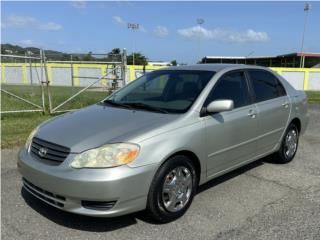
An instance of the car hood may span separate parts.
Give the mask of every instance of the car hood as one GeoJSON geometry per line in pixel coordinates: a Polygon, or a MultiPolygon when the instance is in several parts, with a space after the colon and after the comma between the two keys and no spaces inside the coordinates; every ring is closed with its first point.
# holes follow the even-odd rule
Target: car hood
{"type": "Polygon", "coordinates": [[[95,148],[107,143],[129,141],[135,138],[142,140],[147,137],[150,137],[150,131],[158,130],[165,125],[168,125],[179,117],[179,115],[173,114],[165,114],[147,111],[126,109],[107,106],[101,104],[97,104],[74,112],[70,112],[57,117],[41,125],[36,135],[38,138],[70,148],[71,152],[78,153],[88,149],[95,148]]]}

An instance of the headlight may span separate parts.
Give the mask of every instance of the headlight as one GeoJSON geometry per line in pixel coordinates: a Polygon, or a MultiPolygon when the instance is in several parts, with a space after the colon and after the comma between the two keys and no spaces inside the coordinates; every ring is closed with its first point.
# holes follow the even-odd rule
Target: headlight
{"type": "Polygon", "coordinates": [[[38,127],[36,128],[31,132],[26,141],[25,145],[25,149],[29,152],[30,150],[30,146],[32,142],[33,137],[34,137],[38,130],[38,127]]]}
{"type": "Polygon", "coordinates": [[[71,164],[72,168],[105,168],[118,166],[122,165],[127,164],[135,160],[138,155],[140,148],[138,145],[129,143],[118,143],[114,144],[108,144],[98,148],[89,150],[79,154],[75,156],[75,157],[71,164]]]}

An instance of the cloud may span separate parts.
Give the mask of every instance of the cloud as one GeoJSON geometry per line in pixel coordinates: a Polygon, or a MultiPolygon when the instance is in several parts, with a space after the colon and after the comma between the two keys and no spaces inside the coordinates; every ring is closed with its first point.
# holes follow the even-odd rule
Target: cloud
{"type": "Polygon", "coordinates": [[[66,45],[66,42],[62,40],[58,40],[57,43],[59,45],[66,45]]]}
{"type": "Polygon", "coordinates": [[[24,39],[26,40],[20,40],[19,43],[26,46],[30,46],[35,45],[35,42],[34,41],[29,39],[24,39]]]}
{"type": "Polygon", "coordinates": [[[113,16],[114,21],[119,24],[124,25],[126,24],[126,20],[125,22],[120,16],[113,16]]]}
{"type": "Polygon", "coordinates": [[[45,24],[41,24],[38,26],[40,30],[54,31],[59,30],[63,27],[62,26],[56,23],[52,22],[49,22],[45,24]]]}
{"type": "Polygon", "coordinates": [[[143,25],[139,24],[139,31],[142,32],[147,32],[147,31],[144,27],[143,25]]]}
{"type": "Polygon", "coordinates": [[[244,32],[234,32],[234,33],[229,35],[229,41],[234,42],[240,42],[238,43],[247,42],[265,42],[269,40],[269,37],[267,33],[265,32],[257,32],[251,29],[249,29],[244,32]]]}
{"type": "Polygon", "coordinates": [[[204,28],[200,26],[196,26],[192,27],[183,29],[178,29],[178,34],[186,38],[193,39],[213,40],[218,41],[228,42],[235,43],[258,42],[265,42],[269,40],[268,34],[265,32],[257,32],[251,29],[249,29],[245,31],[241,31],[229,30],[217,28],[211,30],[209,29],[204,28]]]}
{"type": "Polygon", "coordinates": [[[75,0],[77,1],[71,1],[71,6],[77,9],[85,9],[87,6],[87,2],[85,1],[79,0],[75,0]]]}
{"type": "MultiPolygon", "coordinates": [[[[127,27],[128,21],[125,20],[119,16],[113,16],[113,20],[118,24],[124,27],[127,27]]],[[[147,32],[147,31],[144,27],[143,25],[139,24],[139,29],[137,31],[143,32],[147,32]]]]}
{"type": "Polygon", "coordinates": [[[158,26],[153,30],[155,31],[153,31],[156,36],[161,38],[166,37],[169,33],[168,29],[166,27],[162,26],[158,26]]]}
{"type": "Polygon", "coordinates": [[[54,31],[59,30],[63,27],[61,25],[53,22],[43,23],[36,19],[36,18],[28,16],[23,16],[11,15],[3,22],[2,23],[3,28],[24,28],[41,30],[50,31],[54,31]]]}
{"type": "Polygon", "coordinates": [[[2,25],[6,28],[12,27],[15,28],[23,28],[28,26],[32,26],[36,24],[36,22],[37,22],[35,18],[31,17],[18,16],[12,15],[7,18],[5,22],[2,23],[2,25]]]}

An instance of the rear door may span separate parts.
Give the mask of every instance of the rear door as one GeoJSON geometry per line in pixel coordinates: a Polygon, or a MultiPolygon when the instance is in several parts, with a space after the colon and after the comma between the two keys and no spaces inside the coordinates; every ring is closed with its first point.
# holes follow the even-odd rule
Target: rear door
{"type": "Polygon", "coordinates": [[[256,143],[255,139],[257,135],[257,110],[251,98],[248,87],[246,76],[244,71],[233,71],[223,75],[217,82],[213,88],[206,101],[204,107],[214,100],[225,99],[234,100],[234,109],[231,111],[211,114],[204,117],[206,128],[205,127],[206,141],[206,153],[208,157],[207,168],[207,174],[209,178],[254,157],[256,148],[256,143]]]}
{"type": "Polygon", "coordinates": [[[255,69],[253,70],[248,70],[250,82],[251,87],[254,93],[255,102],[259,112],[258,123],[258,154],[263,154],[272,150],[275,146],[281,139],[282,134],[287,124],[288,119],[290,111],[290,106],[289,99],[284,88],[281,83],[276,76],[265,70],[255,69]]]}

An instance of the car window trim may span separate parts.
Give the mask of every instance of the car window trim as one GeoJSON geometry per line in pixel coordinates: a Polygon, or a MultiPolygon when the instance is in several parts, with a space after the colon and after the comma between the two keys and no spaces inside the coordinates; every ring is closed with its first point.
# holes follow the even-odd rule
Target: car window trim
{"type": "Polygon", "coordinates": [[[250,105],[254,104],[254,99],[250,90],[248,77],[247,76],[245,69],[238,69],[234,70],[231,70],[221,75],[212,88],[206,97],[206,98],[202,105],[200,113],[200,117],[204,117],[208,115],[203,112],[203,109],[205,109],[207,104],[208,104],[207,101],[210,95],[215,89],[217,85],[222,78],[226,75],[234,73],[241,72],[244,74],[245,81],[248,93],[248,100],[249,100],[248,104],[242,106],[234,109],[238,109],[244,107],[250,106],[250,105]]]}
{"type": "Polygon", "coordinates": [[[275,99],[283,97],[288,96],[286,89],[280,80],[274,73],[264,69],[251,68],[247,68],[246,70],[245,68],[246,75],[247,73],[247,77],[249,84],[247,85],[249,85],[252,92],[253,103],[259,103],[264,102],[275,99]],[[281,95],[280,97],[280,93],[278,87],[277,89],[279,96],[261,101],[257,101],[256,94],[253,87],[252,79],[249,72],[251,71],[261,71],[269,73],[276,78],[276,79],[280,85],[281,85],[285,92],[285,95],[281,95]]]}
{"type": "Polygon", "coordinates": [[[277,75],[271,72],[270,71],[271,75],[272,73],[273,75],[277,80],[279,84],[283,89],[285,93],[284,95],[283,95],[279,97],[287,96],[287,92],[286,89],[280,80],[277,75]]]}

